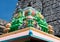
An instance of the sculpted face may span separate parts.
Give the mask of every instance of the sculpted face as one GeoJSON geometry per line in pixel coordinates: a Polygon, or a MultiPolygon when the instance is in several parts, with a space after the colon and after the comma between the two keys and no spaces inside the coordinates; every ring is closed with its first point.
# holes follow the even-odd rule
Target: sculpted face
{"type": "Polygon", "coordinates": [[[30,7],[28,7],[24,9],[25,15],[25,16],[29,16],[29,15],[33,16],[37,13],[34,12],[36,12],[34,8],[30,7]]]}
{"type": "Polygon", "coordinates": [[[8,28],[12,25],[9,23],[8,23],[6,24],[6,28],[8,28]]]}

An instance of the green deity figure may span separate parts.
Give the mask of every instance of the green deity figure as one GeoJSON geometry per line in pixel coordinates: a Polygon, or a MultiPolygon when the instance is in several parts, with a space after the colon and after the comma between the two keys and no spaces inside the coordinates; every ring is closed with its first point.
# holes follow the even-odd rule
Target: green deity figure
{"type": "Polygon", "coordinates": [[[24,15],[23,10],[19,9],[17,15],[16,13],[17,16],[13,18],[12,22],[11,23],[10,31],[14,31],[19,29],[17,28],[23,24],[23,22],[24,17],[23,13],[24,15]]]}
{"type": "Polygon", "coordinates": [[[21,29],[21,25],[23,27],[24,25],[23,24],[25,24],[25,27],[34,27],[34,28],[36,27],[36,28],[39,27],[41,30],[45,32],[48,33],[48,24],[47,24],[46,20],[43,15],[41,14],[42,13],[34,9],[34,8],[30,7],[24,8],[23,10],[21,9],[18,10],[18,13],[16,14],[16,17],[14,17],[11,23],[10,31],[15,31],[15,30],[18,30],[19,27],[19,25],[21,29]],[[36,25],[36,26],[35,25],[36,25]],[[35,27],[34,26],[35,26],[35,27]]]}

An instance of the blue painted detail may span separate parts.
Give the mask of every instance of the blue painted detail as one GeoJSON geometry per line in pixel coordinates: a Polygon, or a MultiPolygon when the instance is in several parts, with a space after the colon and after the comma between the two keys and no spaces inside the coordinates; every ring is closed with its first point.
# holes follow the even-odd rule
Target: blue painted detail
{"type": "Polygon", "coordinates": [[[3,42],[10,42],[8,41],[0,41],[3,42]]]}
{"type": "Polygon", "coordinates": [[[47,41],[50,42],[54,42],[52,41],[47,41]]]}
{"type": "Polygon", "coordinates": [[[33,35],[30,35],[35,38],[36,38],[49,42],[54,42],[51,40],[45,39],[45,38],[33,35]]]}
{"type": "Polygon", "coordinates": [[[31,37],[28,35],[20,37],[10,39],[2,41],[0,41],[1,42],[10,42],[10,40],[15,40],[24,38],[31,37]]]}
{"type": "Polygon", "coordinates": [[[31,29],[29,32],[29,36],[33,35],[33,33],[31,29]]]}

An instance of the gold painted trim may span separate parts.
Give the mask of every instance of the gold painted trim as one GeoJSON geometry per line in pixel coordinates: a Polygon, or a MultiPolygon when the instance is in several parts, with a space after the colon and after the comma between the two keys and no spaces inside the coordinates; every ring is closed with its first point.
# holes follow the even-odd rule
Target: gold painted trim
{"type": "Polygon", "coordinates": [[[0,38],[3,37],[15,34],[23,32],[29,30],[29,28],[24,28],[26,29],[23,29],[12,32],[1,35],[0,34],[0,38]]]}
{"type": "Polygon", "coordinates": [[[32,30],[38,33],[48,36],[55,39],[60,40],[60,38],[57,37],[51,34],[46,33],[37,29],[33,28],[30,28],[29,27],[19,30],[12,32],[6,34],[0,35],[0,38],[11,35],[16,34],[22,32],[29,30],[32,30]]]}
{"type": "Polygon", "coordinates": [[[32,29],[32,30],[37,32],[41,34],[43,34],[47,36],[51,37],[55,39],[60,40],[60,38],[55,36],[51,34],[46,33],[37,29],[33,28],[32,29]]]}

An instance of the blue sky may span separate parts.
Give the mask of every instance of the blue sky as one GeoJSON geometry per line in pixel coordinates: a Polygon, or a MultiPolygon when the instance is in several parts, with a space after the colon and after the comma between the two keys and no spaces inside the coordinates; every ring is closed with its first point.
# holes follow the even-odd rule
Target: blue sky
{"type": "Polygon", "coordinates": [[[12,17],[12,15],[16,7],[17,1],[19,0],[0,0],[0,19],[7,20],[5,21],[10,21],[12,17]]]}

